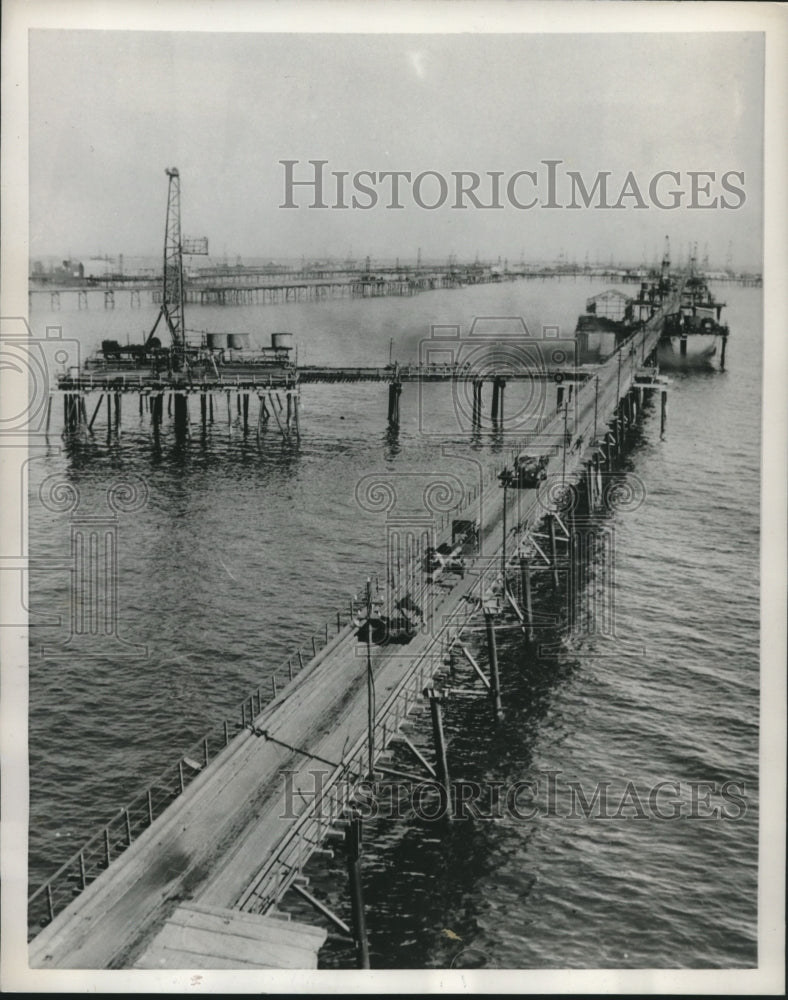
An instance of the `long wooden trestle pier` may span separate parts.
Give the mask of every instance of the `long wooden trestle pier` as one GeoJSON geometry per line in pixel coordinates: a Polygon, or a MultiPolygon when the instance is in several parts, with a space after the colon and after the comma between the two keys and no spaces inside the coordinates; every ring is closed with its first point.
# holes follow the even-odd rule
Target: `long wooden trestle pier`
{"type": "MultiPolygon", "coordinates": [[[[187,304],[231,306],[246,305],[268,305],[319,301],[342,298],[373,298],[395,296],[412,296],[425,291],[462,288],[471,285],[513,281],[527,276],[518,272],[499,273],[488,270],[474,274],[435,270],[411,274],[390,272],[373,274],[361,271],[330,277],[300,277],[295,275],[275,280],[264,280],[251,274],[221,275],[188,279],[184,289],[184,300],[187,304]]],[[[29,304],[48,296],[50,310],[59,310],[63,300],[76,301],[78,310],[89,309],[89,294],[103,296],[103,309],[115,309],[116,299],[129,294],[129,308],[140,308],[144,301],[159,305],[162,300],[161,282],[149,279],[129,280],[97,281],[91,284],[51,285],[30,288],[28,294],[29,304]]]]}
{"type": "MultiPolygon", "coordinates": [[[[289,659],[285,678],[274,679],[266,701],[259,688],[230,720],[177,763],[174,793],[161,805],[149,791],[127,807],[29,899],[30,966],[46,968],[138,968],[263,967],[260,941],[281,918],[276,907],[293,888],[341,931],[354,937],[359,966],[370,965],[359,868],[360,824],[352,800],[361,780],[387,773],[386,750],[398,738],[412,748],[422,780],[438,785],[451,799],[449,765],[441,714],[445,698],[484,695],[496,717],[503,710],[495,634],[504,613],[512,613],[527,642],[534,638],[531,598],[531,574],[544,570],[558,586],[558,570],[572,554],[572,500],[582,488],[589,510],[602,504],[613,465],[642,410],[647,393],[660,394],[663,430],[666,412],[666,385],[653,363],[665,312],[660,311],[620,346],[606,362],[573,378],[574,393],[562,392],[559,404],[502,456],[498,455],[452,508],[433,511],[427,522],[388,527],[389,578],[378,594],[371,587],[312,642],[312,656],[289,659]],[[352,919],[346,922],[311,893],[303,872],[308,861],[342,825],[348,854],[352,919]],[[429,704],[436,746],[434,764],[413,747],[401,728],[425,699],[429,704]],[[499,475],[501,461],[513,462],[523,454],[544,456],[544,479],[534,487],[517,488],[514,478],[499,475]],[[471,666],[478,686],[459,691],[439,685],[450,658],[460,656],[471,666]],[[407,641],[373,641],[373,620],[410,623],[407,641]],[[243,926],[228,953],[217,955],[216,924],[243,926]],[[487,638],[487,671],[469,646],[469,635],[482,629],[487,638]]],[[[279,966],[306,967],[320,938],[303,929],[289,959],[283,945],[279,966]]],[[[81,379],[61,388],[67,398],[90,390],[81,379]]],[[[176,400],[200,389],[167,387],[176,400]]],[[[370,491],[370,502],[379,503],[379,492],[370,491]]],[[[111,389],[94,383],[91,392],[111,389]]]]}
{"type": "Polygon", "coordinates": [[[570,402],[574,391],[594,375],[595,368],[532,365],[512,366],[485,365],[479,370],[467,365],[408,364],[387,366],[317,366],[285,368],[249,363],[233,363],[189,375],[103,367],[60,376],[47,401],[45,431],[49,434],[54,397],[62,396],[64,433],[92,435],[105,403],[104,425],[108,435],[120,433],[124,397],[136,396],[140,415],[148,412],[153,435],[158,435],[163,425],[165,404],[177,435],[188,436],[193,425],[199,424],[203,431],[219,420],[225,407],[229,423],[238,417],[246,433],[255,421],[258,432],[273,418],[284,436],[300,435],[299,418],[301,385],[374,382],[388,383],[388,424],[396,427],[400,421],[400,394],[404,383],[450,383],[472,387],[471,427],[481,426],[484,384],[491,385],[490,419],[501,430],[505,425],[504,395],[507,382],[546,382],[555,384],[555,408],[560,407],[567,392],[570,402]],[[257,415],[250,411],[250,401],[257,397],[257,415]],[[200,414],[192,413],[191,401],[197,400],[200,414]]]}

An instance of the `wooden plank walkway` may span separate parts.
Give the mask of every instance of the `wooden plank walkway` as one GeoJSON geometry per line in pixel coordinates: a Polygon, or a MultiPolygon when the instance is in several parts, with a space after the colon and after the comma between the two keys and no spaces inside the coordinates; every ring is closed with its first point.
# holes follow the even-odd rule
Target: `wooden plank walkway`
{"type": "MultiPolygon", "coordinates": [[[[268,733],[266,738],[245,730],[232,741],[226,752],[196,778],[166,812],[127,849],[124,854],[30,943],[30,963],[32,967],[123,968],[133,964],[168,918],[177,901],[189,898],[206,905],[225,907],[234,905],[270,859],[275,858],[295,820],[282,773],[290,771],[292,787],[309,795],[320,775],[328,787],[345,748],[355,746],[365,733],[367,715],[365,646],[357,641],[354,629],[346,627],[255,720],[255,729],[268,733]]],[[[374,663],[378,703],[383,706],[413,667],[414,659],[435,647],[440,660],[439,637],[429,634],[418,636],[406,647],[374,647],[374,663]]],[[[364,755],[357,755],[346,770],[350,780],[364,776],[364,755]]],[[[427,661],[422,677],[425,683],[437,668],[438,662],[427,661]]],[[[479,582],[470,575],[457,585],[468,592],[479,582]]],[[[438,608],[447,604],[454,595],[444,594],[438,608]]],[[[412,707],[418,701],[413,690],[412,707]]]]}
{"type": "Polygon", "coordinates": [[[328,934],[325,930],[295,921],[246,913],[241,911],[187,904],[177,908],[161,930],[135,964],[133,968],[182,970],[201,969],[317,969],[317,955],[328,934]]]}
{"type": "Polygon", "coordinates": [[[137,393],[172,391],[187,393],[230,390],[246,391],[291,385],[323,383],[387,382],[473,382],[476,378],[488,382],[500,377],[508,382],[561,381],[583,382],[593,376],[595,367],[524,367],[518,370],[488,368],[481,372],[452,365],[427,365],[411,364],[394,367],[366,366],[305,366],[289,368],[235,361],[220,365],[217,373],[212,369],[192,373],[188,377],[181,373],[173,376],[154,374],[148,369],[100,367],[74,375],[60,376],[57,385],[58,391],[77,392],[107,391],[137,393]]]}
{"type": "MultiPolygon", "coordinates": [[[[231,908],[266,913],[281,899],[352,794],[352,784],[366,775],[366,649],[353,626],[346,626],[228,747],[140,837],[29,944],[30,967],[127,968],[155,953],[154,943],[183,902],[221,910],[231,908]],[[322,803],[314,800],[315,781],[322,781],[322,803]]],[[[376,692],[376,751],[382,751],[417,704],[423,689],[441,668],[444,653],[484,600],[500,567],[503,491],[491,472],[480,495],[459,516],[479,520],[483,555],[469,560],[465,576],[447,577],[434,590],[429,625],[406,645],[372,647],[376,692]]],[[[577,479],[598,434],[604,436],[618,400],[629,391],[644,360],[656,346],[662,325],[654,320],[621,349],[575,395],[571,441],[565,439],[566,416],[559,411],[529,446],[551,451],[547,473],[577,479]]],[[[545,514],[533,489],[519,492],[519,526],[535,525],[545,514]]]]}

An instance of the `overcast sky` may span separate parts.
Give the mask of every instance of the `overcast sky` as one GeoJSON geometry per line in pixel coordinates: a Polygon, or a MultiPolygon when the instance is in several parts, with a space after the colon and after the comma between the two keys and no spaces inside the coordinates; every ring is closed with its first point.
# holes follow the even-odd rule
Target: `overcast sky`
{"type": "Polygon", "coordinates": [[[209,237],[212,255],[278,257],[343,255],[413,258],[420,246],[425,258],[449,255],[545,259],[564,251],[568,259],[653,258],[669,233],[676,256],[693,239],[721,266],[732,240],[735,265],[759,264],[761,254],[763,87],[762,37],[758,34],[544,35],[290,35],[33,30],[30,34],[30,254],[159,254],[163,235],[167,187],[164,167],[180,168],[184,234],[209,237]],[[613,202],[631,169],[644,193],[657,170],[677,171],[689,198],[687,171],[716,171],[710,194],[723,196],[718,177],[727,171],[743,171],[746,200],[739,209],[636,209],[631,198],[622,210],[579,209],[482,210],[445,207],[427,212],[406,196],[404,210],[387,209],[389,187],[380,185],[380,202],[373,210],[284,209],[284,172],[279,159],[311,160],[328,160],[327,171],[501,171],[505,179],[519,169],[546,173],[540,161],[553,158],[592,183],[598,171],[609,170],[613,202]]]}

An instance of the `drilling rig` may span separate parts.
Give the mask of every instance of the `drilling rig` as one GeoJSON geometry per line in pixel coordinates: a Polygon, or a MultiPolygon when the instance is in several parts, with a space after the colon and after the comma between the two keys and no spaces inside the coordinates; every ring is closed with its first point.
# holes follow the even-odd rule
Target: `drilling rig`
{"type": "Polygon", "coordinates": [[[665,236],[663,255],[661,263],[658,288],[661,295],[666,296],[671,286],[670,272],[671,266],[670,243],[669,236],[665,236]]]}
{"type": "Polygon", "coordinates": [[[183,239],[181,235],[180,190],[180,177],[178,169],[174,167],[164,170],[169,179],[164,246],[162,302],[160,311],[144,345],[144,351],[161,348],[161,342],[155,335],[162,317],[171,333],[170,366],[174,372],[189,368],[184,317],[185,306],[183,266],[183,255],[208,255],[208,238],[183,239]]]}
{"type": "Polygon", "coordinates": [[[143,343],[121,345],[117,340],[102,340],[100,353],[85,362],[88,367],[114,368],[121,371],[129,367],[140,368],[150,366],[157,377],[166,369],[168,376],[175,376],[175,381],[189,380],[198,370],[220,378],[220,369],[228,371],[231,366],[236,374],[247,374],[257,368],[264,368],[269,374],[272,370],[293,371],[291,333],[271,333],[271,346],[248,350],[248,333],[201,333],[199,343],[188,342],[185,321],[185,288],[183,268],[183,255],[208,255],[208,241],[206,237],[187,239],[181,236],[181,196],[179,171],[175,167],[164,170],[169,180],[164,245],[161,306],[153,326],[143,343]],[[171,343],[166,347],[156,334],[162,321],[169,331],[171,343]]]}

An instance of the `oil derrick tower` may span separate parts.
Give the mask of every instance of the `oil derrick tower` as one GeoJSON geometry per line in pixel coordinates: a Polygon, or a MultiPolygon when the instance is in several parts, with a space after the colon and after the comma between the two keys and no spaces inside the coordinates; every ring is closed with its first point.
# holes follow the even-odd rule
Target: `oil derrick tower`
{"type": "Polygon", "coordinates": [[[171,335],[171,367],[175,370],[181,370],[186,364],[186,344],[184,316],[184,300],[183,254],[208,255],[208,242],[206,237],[190,240],[182,239],[181,232],[180,191],[180,176],[177,168],[166,168],[165,172],[169,179],[164,248],[162,302],[160,311],[145,344],[146,348],[154,345],[153,338],[160,321],[163,317],[171,335]]]}
{"type": "Polygon", "coordinates": [[[671,265],[670,254],[670,243],[669,236],[665,236],[663,255],[661,263],[659,287],[662,292],[666,291],[670,285],[670,269],[671,265]]]}
{"type": "Polygon", "coordinates": [[[688,266],[690,277],[694,277],[696,275],[697,267],[697,242],[693,242],[690,246],[688,266]]]}
{"type": "Polygon", "coordinates": [[[725,263],[725,269],[727,273],[731,276],[733,276],[733,252],[732,241],[729,241],[727,251],[725,263]]]}

